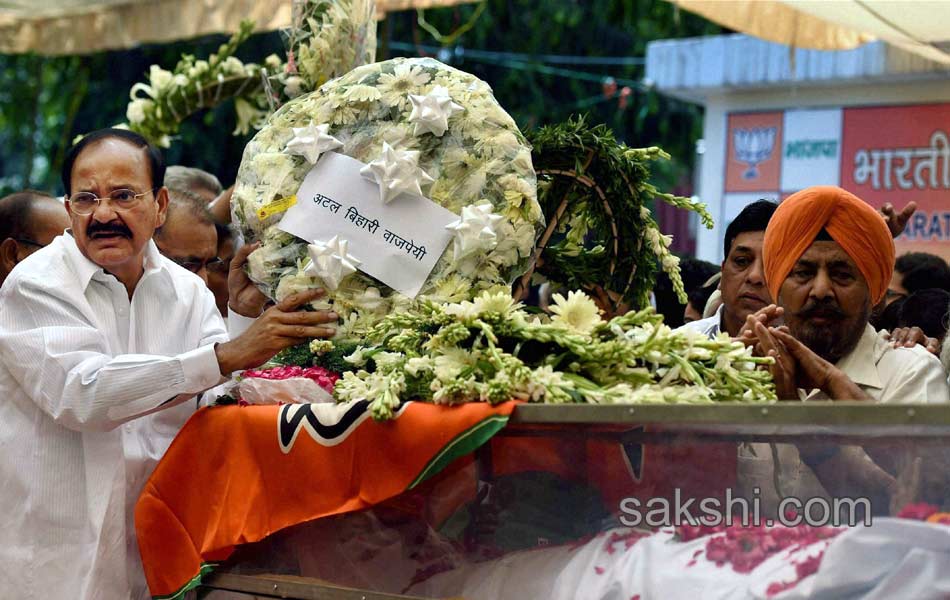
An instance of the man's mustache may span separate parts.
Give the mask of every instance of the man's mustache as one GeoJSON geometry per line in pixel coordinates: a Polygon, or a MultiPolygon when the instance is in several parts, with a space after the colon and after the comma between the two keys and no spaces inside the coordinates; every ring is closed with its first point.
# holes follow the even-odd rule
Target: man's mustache
{"type": "Polygon", "coordinates": [[[813,317],[826,318],[842,319],[847,316],[834,301],[829,302],[815,302],[807,304],[799,312],[799,316],[803,318],[815,318],[813,317]]]}
{"type": "Polygon", "coordinates": [[[123,224],[116,222],[103,223],[91,222],[87,229],[87,237],[93,237],[98,234],[117,234],[131,238],[132,234],[129,228],[123,224]]]}

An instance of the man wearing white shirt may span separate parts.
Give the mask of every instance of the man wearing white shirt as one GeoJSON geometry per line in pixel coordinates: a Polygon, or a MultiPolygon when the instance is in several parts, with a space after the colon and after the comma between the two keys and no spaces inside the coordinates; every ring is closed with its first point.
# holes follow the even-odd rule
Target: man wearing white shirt
{"type": "Polygon", "coordinates": [[[684,326],[698,331],[710,337],[714,337],[724,330],[732,337],[737,337],[748,316],[760,311],[772,302],[765,280],[762,264],[762,242],[768,222],[778,206],[774,203],[766,200],[759,200],[745,207],[729,225],[726,230],[724,244],[724,259],[721,266],[720,288],[722,296],[722,304],[713,316],[688,323],[684,326]]]}
{"type": "Polygon", "coordinates": [[[232,313],[260,317],[249,323],[245,317],[231,328],[246,330],[230,342],[212,295],[200,279],[160,255],[150,237],[164,220],[168,194],[162,185],[164,165],[160,154],[138,135],[124,130],[101,130],[84,137],[66,156],[63,172],[71,230],[15,267],[0,291],[0,453],[0,598],[140,598],[148,596],[133,535],[132,506],[153,467],[195,406],[191,399],[233,371],[258,366],[279,350],[310,338],[332,336],[333,330],[322,325],[337,319],[334,313],[294,311],[320,294],[316,291],[300,294],[262,312],[264,299],[250,284],[240,267],[253,247],[243,248],[233,263],[232,313]]]}

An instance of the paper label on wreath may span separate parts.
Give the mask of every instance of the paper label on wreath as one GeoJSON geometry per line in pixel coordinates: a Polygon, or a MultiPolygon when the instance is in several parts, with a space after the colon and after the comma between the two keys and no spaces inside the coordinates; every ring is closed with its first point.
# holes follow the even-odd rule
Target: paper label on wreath
{"type": "Polygon", "coordinates": [[[452,233],[444,227],[458,219],[457,215],[422,196],[403,195],[389,204],[381,203],[379,185],[362,177],[360,171],[366,163],[335,152],[327,152],[306,176],[296,195],[297,201],[285,214],[278,225],[279,229],[309,242],[329,240],[335,235],[348,241],[348,253],[360,261],[360,270],[409,297],[416,296],[452,238],[452,233]]]}

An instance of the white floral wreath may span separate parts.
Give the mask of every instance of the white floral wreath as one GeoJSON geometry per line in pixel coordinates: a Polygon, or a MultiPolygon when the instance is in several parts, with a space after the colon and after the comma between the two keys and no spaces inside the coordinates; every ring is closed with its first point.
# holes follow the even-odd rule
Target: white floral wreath
{"type": "MultiPolygon", "coordinates": [[[[358,68],[307,95],[293,100],[276,112],[246,147],[232,198],[233,217],[248,241],[262,241],[262,246],[248,257],[251,277],[273,298],[280,299],[299,290],[321,286],[335,288],[322,306],[332,306],[343,318],[343,336],[359,335],[389,312],[406,308],[411,300],[347,264],[315,268],[307,243],[276,228],[288,205],[283,200],[295,194],[321,153],[331,149],[371,165],[403,163],[401,185],[416,186],[426,197],[459,216],[454,241],[442,254],[417,297],[450,303],[472,298],[483,290],[507,289],[529,262],[544,219],[538,201],[530,148],[510,116],[498,105],[488,85],[469,74],[450,68],[433,59],[397,59],[358,68]]],[[[401,191],[392,181],[377,177],[384,189],[394,185],[393,194],[401,191]]]]}

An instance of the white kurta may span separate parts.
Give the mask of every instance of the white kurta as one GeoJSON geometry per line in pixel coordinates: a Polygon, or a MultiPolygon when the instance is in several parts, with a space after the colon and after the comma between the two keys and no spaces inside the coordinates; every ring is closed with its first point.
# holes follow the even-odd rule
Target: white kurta
{"type": "Polygon", "coordinates": [[[194,395],[221,381],[213,344],[228,338],[212,294],[198,277],[161,256],[152,241],[148,243],[144,273],[130,301],[124,285],[82,255],[72,237],[66,233],[16,267],[0,290],[0,498],[0,598],[45,599],[66,598],[115,600],[148,596],[132,526],[132,508],[148,476],[196,405],[194,395]]]}

